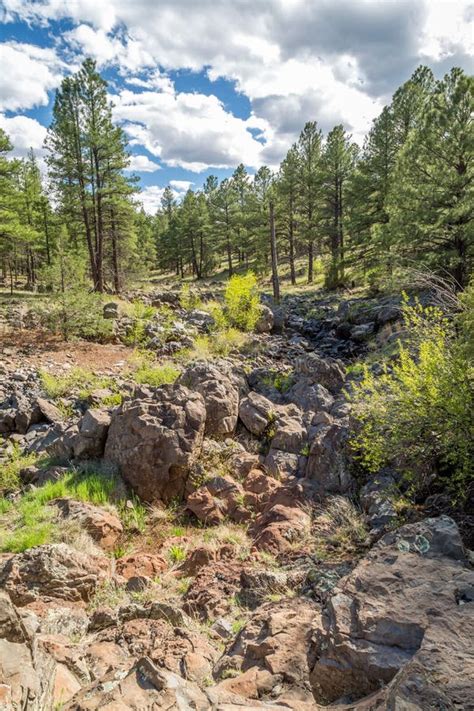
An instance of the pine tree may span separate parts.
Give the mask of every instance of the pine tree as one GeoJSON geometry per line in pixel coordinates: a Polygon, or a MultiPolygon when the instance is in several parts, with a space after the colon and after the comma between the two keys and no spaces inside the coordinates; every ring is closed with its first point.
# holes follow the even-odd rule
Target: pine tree
{"type": "Polygon", "coordinates": [[[424,107],[418,127],[411,131],[399,158],[390,194],[389,209],[391,219],[390,232],[399,254],[410,257],[438,269],[448,269],[461,286],[466,285],[471,270],[474,250],[473,217],[474,194],[473,190],[474,163],[473,159],[474,131],[472,118],[474,105],[474,80],[458,68],[454,68],[439,83],[424,107]]]}
{"type": "Polygon", "coordinates": [[[321,164],[321,187],[322,199],[321,206],[322,230],[329,238],[331,258],[329,269],[326,279],[327,286],[331,288],[343,284],[344,280],[344,226],[346,190],[347,183],[353,172],[358,150],[356,145],[351,142],[351,137],[345,131],[343,125],[338,125],[329,133],[324,149],[321,164]]]}
{"type": "Polygon", "coordinates": [[[299,206],[301,233],[307,245],[308,253],[308,284],[313,282],[313,269],[314,245],[319,236],[318,227],[319,216],[318,209],[318,202],[320,198],[320,168],[322,135],[315,122],[307,122],[301,133],[298,142],[298,149],[300,169],[299,206]]]}
{"type": "Polygon", "coordinates": [[[297,220],[298,193],[300,173],[300,166],[298,152],[296,145],[293,145],[288,152],[281,164],[277,182],[276,189],[278,204],[278,216],[281,227],[281,231],[284,235],[287,246],[288,257],[290,268],[290,277],[292,285],[296,284],[295,260],[296,254],[297,220]]]}
{"type": "Polygon", "coordinates": [[[124,178],[123,171],[130,163],[123,131],[112,123],[111,105],[107,97],[107,84],[97,72],[95,62],[87,58],[77,74],[64,79],[57,93],[53,110],[53,120],[48,133],[47,143],[50,173],[58,201],[70,234],[73,240],[85,240],[89,256],[91,274],[95,291],[104,291],[104,262],[109,243],[115,287],[120,283],[119,241],[127,236],[130,224],[123,216],[129,214],[129,202],[133,191],[132,182],[124,178]]]}

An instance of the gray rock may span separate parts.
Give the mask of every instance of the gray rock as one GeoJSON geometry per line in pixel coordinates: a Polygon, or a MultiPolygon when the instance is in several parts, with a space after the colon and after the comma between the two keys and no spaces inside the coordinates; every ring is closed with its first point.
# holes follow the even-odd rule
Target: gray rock
{"type": "Polygon", "coordinates": [[[126,402],[113,414],[103,457],[119,466],[122,475],[140,497],[146,501],[162,500],[166,502],[184,495],[190,470],[199,455],[204,434],[206,415],[205,403],[201,395],[178,384],[163,386],[157,389],[153,399],[135,399],[126,402]]]}
{"type": "Polygon", "coordinates": [[[95,409],[88,409],[79,423],[79,432],[74,441],[73,448],[74,456],[79,459],[89,459],[100,458],[103,456],[105,444],[111,420],[111,415],[107,410],[95,409]]]}
{"type": "Polygon", "coordinates": [[[239,406],[239,392],[228,377],[216,365],[206,362],[201,362],[191,365],[183,374],[178,382],[192,390],[200,393],[204,400],[207,414],[206,418],[205,433],[212,436],[225,436],[233,434],[237,425],[239,406]]]}

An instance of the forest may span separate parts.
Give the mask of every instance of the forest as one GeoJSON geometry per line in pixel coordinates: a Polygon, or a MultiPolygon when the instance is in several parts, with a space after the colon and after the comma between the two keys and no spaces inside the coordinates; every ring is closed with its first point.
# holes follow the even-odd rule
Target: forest
{"type": "Polygon", "coordinates": [[[229,178],[208,177],[200,190],[189,190],[179,201],[169,185],[163,192],[161,207],[155,215],[146,214],[141,206],[138,178],[125,172],[131,159],[125,131],[114,123],[111,97],[94,61],[87,58],[78,72],[65,78],[58,89],[45,145],[47,170],[42,172],[33,151],[23,160],[10,157],[11,146],[8,136],[0,129],[0,259],[3,283],[13,292],[19,287],[56,293],[80,286],[87,291],[117,293],[154,270],[196,280],[224,272],[229,275],[250,270],[261,275],[273,272],[274,293],[280,280],[295,285],[298,279],[312,284],[316,276],[329,289],[367,285],[377,289],[408,267],[448,275],[461,289],[468,284],[473,264],[473,140],[472,117],[474,78],[455,67],[441,80],[436,81],[430,68],[421,65],[394,94],[391,102],[373,122],[361,149],[341,124],[324,134],[316,121],[307,122],[275,172],[265,165],[251,175],[241,163],[229,178]]]}

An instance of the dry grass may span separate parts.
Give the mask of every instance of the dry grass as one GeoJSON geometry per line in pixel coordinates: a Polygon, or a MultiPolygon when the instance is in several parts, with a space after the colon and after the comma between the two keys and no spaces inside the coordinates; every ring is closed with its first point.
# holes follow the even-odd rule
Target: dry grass
{"type": "Polygon", "coordinates": [[[348,499],[342,496],[334,496],[328,498],[321,507],[316,507],[313,511],[312,532],[313,546],[315,554],[324,559],[331,557],[332,560],[340,560],[359,553],[364,550],[368,542],[368,534],[362,512],[348,499]]]}

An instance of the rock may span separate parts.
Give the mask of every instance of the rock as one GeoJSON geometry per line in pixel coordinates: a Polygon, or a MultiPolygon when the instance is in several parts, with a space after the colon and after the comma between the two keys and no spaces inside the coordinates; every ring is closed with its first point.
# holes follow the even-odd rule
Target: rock
{"type": "Polygon", "coordinates": [[[57,423],[42,437],[35,440],[29,448],[29,452],[44,453],[53,458],[61,462],[67,462],[74,456],[74,444],[78,433],[78,429],[77,425],[68,425],[57,423]]]}
{"type": "Polygon", "coordinates": [[[270,448],[264,462],[265,469],[271,476],[281,480],[291,477],[295,477],[299,475],[300,463],[303,458],[296,454],[289,453],[278,449],[270,448]]]}
{"type": "Polygon", "coordinates": [[[76,551],[65,544],[51,544],[36,547],[15,555],[0,566],[0,588],[6,590],[15,605],[24,605],[39,599],[46,601],[59,599],[75,602],[86,601],[90,599],[101,580],[106,577],[107,561],[96,556],[90,556],[76,551]]]}
{"type": "Polygon", "coordinates": [[[301,702],[314,702],[309,681],[313,661],[311,651],[313,634],[320,626],[320,610],[318,605],[302,598],[285,599],[278,603],[267,603],[257,610],[219,661],[215,669],[215,677],[220,678],[255,668],[268,672],[262,679],[264,686],[257,695],[257,699],[265,689],[267,695],[274,690],[271,695],[273,700],[290,687],[301,702]]]}
{"type": "Polygon", "coordinates": [[[127,580],[136,576],[143,576],[153,580],[166,570],[168,566],[167,561],[161,556],[142,552],[138,554],[133,553],[118,559],[116,563],[116,573],[127,580]]]}
{"type": "Polygon", "coordinates": [[[201,547],[197,547],[188,554],[185,561],[179,566],[179,573],[186,576],[190,576],[194,577],[199,571],[213,563],[220,561],[230,560],[234,557],[235,551],[233,546],[225,543],[217,548],[201,547]]]}
{"type": "Polygon", "coordinates": [[[393,505],[392,498],[396,493],[397,489],[394,477],[389,471],[382,471],[371,479],[361,490],[359,495],[362,508],[367,515],[367,519],[368,525],[372,532],[378,533],[395,522],[397,518],[397,514],[393,505]]]}
{"type": "Polygon", "coordinates": [[[311,480],[315,487],[315,492],[322,495],[347,493],[353,485],[353,480],[349,472],[346,450],[346,445],[348,434],[348,428],[334,421],[331,425],[319,425],[311,442],[306,470],[306,478],[311,480]]]}
{"type": "Polygon", "coordinates": [[[316,702],[326,704],[342,698],[360,699],[391,683],[386,696],[393,701],[383,708],[468,708],[472,700],[472,680],[474,676],[474,661],[470,644],[474,630],[474,620],[469,604],[462,604],[463,592],[474,585],[474,572],[467,567],[461,539],[454,521],[445,516],[402,527],[385,535],[349,575],[336,588],[324,611],[322,628],[316,639],[316,661],[311,676],[316,702]]]}
{"type": "Polygon", "coordinates": [[[156,390],[155,399],[140,400],[136,399],[125,403],[113,414],[106,444],[104,458],[118,465],[123,476],[142,499],[146,501],[162,500],[168,503],[174,498],[183,496],[191,467],[198,457],[203,439],[206,416],[205,404],[201,394],[190,391],[182,385],[166,385],[156,390]]]}
{"type": "Polygon", "coordinates": [[[291,548],[294,543],[304,538],[309,533],[311,521],[309,515],[298,506],[287,506],[279,504],[270,507],[257,517],[250,527],[249,532],[254,539],[254,544],[257,549],[276,554],[283,552],[291,548]]]}
{"type": "Polygon", "coordinates": [[[261,303],[259,317],[255,325],[255,331],[258,333],[270,333],[272,330],[274,322],[274,318],[272,310],[267,306],[261,303]]]}
{"type": "Polygon", "coordinates": [[[237,453],[231,457],[230,466],[231,464],[231,470],[237,478],[241,479],[247,476],[252,469],[256,468],[259,460],[257,455],[243,451],[237,453]]]}
{"type": "Polygon", "coordinates": [[[288,399],[299,407],[304,411],[310,411],[315,412],[322,411],[329,411],[334,403],[334,398],[324,386],[318,383],[312,383],[308,378],[302,378],[296,382],[288,392],[288,399]]]}
{"type": "Polygon", "coordinates": [[[228,377],[213,364],[206,362],[200,362],[189,367],[180,378],[179,382],[190,389],[200,393],[204,400],[207,414],[206,418],[205,433],[209,436],[228,436],[234,433],[237,423],[239,407],[239,393],[228,377]]]}
{"type": "Polygon", "coordinates": [[[211,626],[212,631],[219,635],[222,639],[227,639],[232,636],[233,631],[233,627],[231,622],[224,618],[218,618],[211,626]]]}
{"type": "Polygon", "coordinates": [[[345,377],[344,369],[340,361],[330,358],[323,359],[315,353],[309,353],[297,359],[295,365],[295,371],[300,374],[309,378],[312,382],[320,384],[332,393],[338,392],[344,383],[345,377]]]}
{"type": "Polygon", "coordinates": [[[216,323],[212,315],[205,311],[194,309],[187,314],[187,321],[201,331],[208,331],[216,323]]]}
{"type": "Polygon", "coordinates": [[[370,322],[359,325],[353,327],[350,332],[350,336],[351,340],[358,342],[362,342],[368,339],[375,331],[375,322],[370,322]]]}
{"type": "Polygon", "coordinates": [[[232,607],[233,598],[240,588],[240,577],[242,566],[236,563],[228,562],[216,562],[204,567],[198,572],[186,594],[185,598],[184,609],[186,613],[203,621],[211,620],[228,615],[232,607]]]}
{"type": "Polygon", "coordinates": [[[186,508],[192,512],[199,520],[205,523],[215,525],[227,518],[239,522],[249,519],[249,514],[243,506],[243,488],[230,478],[222,477],[213,477],[188,497],[186,503],[186,508]]]}
{"type": "Polygon", "coordinates": [[[275,417],[275,405],[269,400],[263,396],[255,392],[251,391],[240,403],[239,412],[239,417],[247,429],[256,436],[261,436],[275,417]]]}
{"type": "Polygon", "coordinates": [[[128,672],[117,673],[112,671],[97,682],[79,692],[64,708],[64,711],[83,711],[116,710],[142,711],[146,709],[173,711],[183,711],[187,709],[195,711],[210,711],[210,701],[194,682],[186,681],[180,676],[157,666],[148,657],[142,657],[137,662],[128,672]]]}
{"type": "Polygon", "coordinates": [[[73,447],[74,451],[74,456],[79,459],[98,459],[103,456],[105,444],[111,420],[111,416],[108,411],[99,409],[88,409],[82,418],[79,424],[79,434],[75,439],[73,447]]]}
{"type": "Polygon", "coordinates": [[[105,550],[113,550],[123,532],[123,526],[118,516],[106,510],[88,503],[77,501],[67,498],[53,500],[54,505],[57,506],[63,517],[73,520],[79,521],[93,539],[105,550]]]}
{"type": "Polygon", "coordinates": [[[119,304],[115,302],[109,302],[104,304],[103,311],[103,319],[117,319],[119,315],[119,304]]]}
{"type": "Polygon", "coordinates": [[[60,410],[53,404],[43,398],[38,397],[34,403],[33,411],[30,424],[37,424],[44,421],[55,424],[61,422],[64,418],[60,410]]]}

